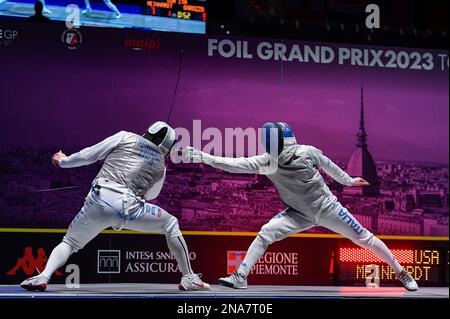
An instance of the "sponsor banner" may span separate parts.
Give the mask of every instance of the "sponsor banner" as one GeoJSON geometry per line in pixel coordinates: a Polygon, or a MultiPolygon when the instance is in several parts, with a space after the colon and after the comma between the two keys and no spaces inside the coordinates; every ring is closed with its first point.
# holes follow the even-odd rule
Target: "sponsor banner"
{"type": "MultiPolygon", "coordinates": [[[[269,39],[206,35],[198,35],[124,29],[108,29],[88,27],[72,28],[66,28],[62,23],[59,28],[52,25],[33,25],[18,22],[14,23],[4,21],[0,29],[0,42],[16,41],[20,38],[21,45],[18,49],[33,47],[36,52],[41,50],[49,52],[57,49],[62,41],[64,46],[75,49],[82,43],[86,44],[86,50],[95,55],[102,52],[108,55],[119,54],[117,64],[131,58],[118,48],[149,52],[160,52],[168,59],[177,58],[180,52],[195,63],[202,61],[226,67],[234,64],[253,63],[263,70],[265,66],[279,65],[282,61],[286,66],[298,67],[317,68],[322,72],[323,67],[333,70],[362,69],[374,73],[388,71],[393,73],[402,72],[423,74],[434,73],[440,74],[444,77],[448,73],[449,61],[448,51],[444,50],[402,48],[330,43],[307,42],[303,41],[269,39]],[[85,42],[82,34],[87,36],[85,42]]],[[[194,65],[199,71],[201,66],[194,65]]]]}
{"type": "MultiPolygon", "coordinates": [[[[330,238],[305,238],[293,237],[272,245],[251,271],[248,284],[255,285],[350,285],[363,286],[372,272],[370,265],[379,265],[380,286],[398,286],[390,269],[373,256],[344,239],[330,238]]],[[[165,238],[158,235],[118,234],[101,234],[82,250],[72,256],[67,264],[79,266],[80,279],[81,283],[177,283],[180,279],[179,269],[174,257],[167,248],[165,238]]],[[[62,239],[62,234],[28,233],[0,233],[0,240],[15,243],[3,246],[0,267],[0,284],[15,284],[43,270],[52,250],[62,239]]],[[[190,250],[190,257],[194,271],[203,274],[205,281],[215,284],[219,278],[233,273],[245,259],[246,250],[254,238],[250,236],[187,235],[186,240],[190,250]]],[[[420,286],[448,286],[448,241],[409,241],[387,240],[386,243],[393,248],[394,253],[418,281],[420,286]]],[[[54,276],[51,283],[63,283],[70,273],[63,265],[54,276]]]]}
{"type": "MultiPolygon", "coordinates": [[[[299,274],[299,252],[266,252],[259,260],[249,273],[253,276],[264,275],[278,275],[295,276],[299,274]]],[[[238,269],[241,264],[245,267],[248,268],[245,262],[246,251],[227,251],[227,268],[228,274],[233,274],[238,269]]]]}

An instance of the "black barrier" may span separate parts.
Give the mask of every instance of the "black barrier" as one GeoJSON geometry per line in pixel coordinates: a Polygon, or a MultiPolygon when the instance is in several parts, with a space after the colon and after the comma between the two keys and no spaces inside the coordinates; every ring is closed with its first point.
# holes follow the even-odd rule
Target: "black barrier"
{"type": "MultiPolygon", "coordinates": [[[[64,283],[66,278],[73,272],[67,265],[79,266],[81,283],[178,283],[180,276],[174,256],[168,251],[164,236],[145,234],[131,234],[126,232],[113,234],[101,234],[82,250],[71,257],[66,265],[60,268],[53,278],[51,283],[64,283]]],[[[363,261],[366,255],[350,263],[339,254],[339,249],[352,249],[361,254],[368,252],[360,249],[347,240],[338,238],[323,238],[319,236],[311,238],[305,237],[293,237],[272,245],[255,266],[249,278],[249,285],[313,285],[326,286],[337,285],[366,286],[366,273],[363,267],[368,263],[363,261]]],[[[0,240],[10,243],[3,246],[0,270],[0,284],[16,284],[42,270],[53,248],[62,239],[63,233],[0,233],[0,240]]],[[[234,272],[244,257],[253,236],[235,236],[213,235],[187,235],[186,240],[190,249],[190,256],[194,271],[202,273],[205,281],[215,283],[221,277],[234,272]]],[[[413,262],[404,264],[421,286],[448,286],[448,241],[385,240],[393,251],[403,251],[408,259],[408,253],[412,254],[413,262]]],[[[381,285],[386,287],[399,285],[389,267],[383,263],[374,261],[381,267],[384,275],[381,279],[381,285]]]]}

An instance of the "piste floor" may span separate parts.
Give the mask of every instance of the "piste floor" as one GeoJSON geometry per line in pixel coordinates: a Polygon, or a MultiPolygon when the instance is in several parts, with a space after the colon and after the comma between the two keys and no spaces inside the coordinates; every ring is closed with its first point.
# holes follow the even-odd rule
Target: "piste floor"
{"type": "Polygon", "coordinates": [[[70,289],[63,285],[49,285],[47,292],[28,292],[17,286],[5,285],[0,285],[0,298],[115,298],[156,298],[206,298],[222,298],[251,299],[266,298],[281,299],[320,299],[324,298],[328,299],[391,298],[416,298],[425,299],[430,298],[434,299],[449,298],[449,287],[437,288],[422,288],[415,292],[408,292],[401,288],[376,288],[354,287],[324,287],[292,286],[250,286],[248,290],[235,290],[219,286],[212,286],[212,291],[190,292],[182,292],[177,289],[177,285],[169,284],[126,284],[83,284],[77,289],[70,289]]]}

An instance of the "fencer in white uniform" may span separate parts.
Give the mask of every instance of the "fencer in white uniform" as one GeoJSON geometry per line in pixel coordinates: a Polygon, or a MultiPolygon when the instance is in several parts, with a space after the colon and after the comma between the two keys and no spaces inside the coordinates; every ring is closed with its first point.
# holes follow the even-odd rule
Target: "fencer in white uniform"
{"type": "MultiPolygon", "coordinates": [[[[110,0],[103,0],[104,4],[112,11],[114,12],[115,16],[116,19],[120,19],[122,16],[122,15],[115,4],[110,0]]],[[[86,8],[81,12],[84,14],[90,14],[92,11],[91,5],[89,0],[85,0],[85,4],[86,8]]]]}
{"type": "Polygon", "coordinates": [[[321,169],[339,183],[348,186],[355,186],[362,187],[369,184],[361,177],[352,178],[314,146],[298,145],[295,136],[287,123],[271,122],[265,124],[263,128],[263,143],[267,151],[262,155],[246,158],[228,158],[213,156],[191,147],[186,148],[185,153],[187,159],[197,163],[202,162],[218,169],[233,173],[246,173],[266,175],[274,184],[287,208],[263,226],[256,238],[249,248],[245,258],[236,273],[226,278],[220,278],[219,283],[225,286],[238,289],[247,289],[247,278],[252,268],[263,255],[270,244],[283,239],[290,235],[305,231],[316,226],[325,227],[348,238],[356,244],[371,251],[387,263],[395,272],[397,276],[407,290],[414,291],[418,289],[417,284],[410,274],[400,265],[394,256],[382,241],[361,225],[347,209],[340,204],[336,197],[329,189],[320,173],[321,169]]]}
{"type": "Polygon", "coordinates": [[[179,285],[179,290],[202,290],[211,288],[208,284],[203,282],[198,275],[193,272],[190,264],[188,248],[180,230],[177,218],[173,216],[161,208],[145,201],[154,199],[159,195],[166,176],[165,158],[169,156],[171,150],[176,142],[176,133],[170,126],[163,122],[157,122],[151,126],[143,136],[128,132],[122,131],[93,146],[82,150],[70,156],[66,156],[60,151],[53,156],[52,160],[55,165],[62,168],[73,168],[92,164],[100,160],[105,160],[101,169],[92,184],[92,188],[85,200],[84,205],[70,225],[62,242],[52,251],[44,271],[39,275],[26,280],[21,284],[22,288],[35,291],[44,291],[52,275],[57,269],[65,264],[71,254],[81,249],[104,229],[111,227],[116,230],[126,229],[145,232],[158,232],[165,235],[169,249],[175,256],[183,276],[179,285]]]}

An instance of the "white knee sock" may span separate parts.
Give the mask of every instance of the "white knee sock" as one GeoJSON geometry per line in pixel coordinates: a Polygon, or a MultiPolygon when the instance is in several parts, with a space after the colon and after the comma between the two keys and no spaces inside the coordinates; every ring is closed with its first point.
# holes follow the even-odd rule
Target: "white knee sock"
{"type": "Polygon", "coordinates": [[[400,265],[395,257],[385,244],[379,239],[376,236],[372,235],[367,244],[363,245],[359,244],[362,246],[370,250],[381,259],[385,261],[394,271],[396,274],[401,272],[404,268],[400,265]]]}
{"type": "Polygon", "coordinates": [[[242,274],[246,277],[248,276],[250,272],[253,267],[257,262],[264,254],[268,246],[261,237],[261,236],[258,235],[255,239],[251,245],[248,250],[245,258],[238,270],[238,272],[242,274]]]}
{"type": "Polygon", "coordinates": [[[51,254],[44,270],[40,275],[45,277],[49,281],[52,275],[57,269],[65,264],[72,253],[72,249],[71,246],[64,242],[63,242],[56,246],[53,250],[51,254]]]}
{"type": "Polygon", "coordinates": [[[189,256],[189,252],[185,241],[182,235],[178,237],[167,238],[167,242],[168,246],[171,251],[175,256],[181,271],[183,275],[194,274],[191,267],[189,256]]]}

